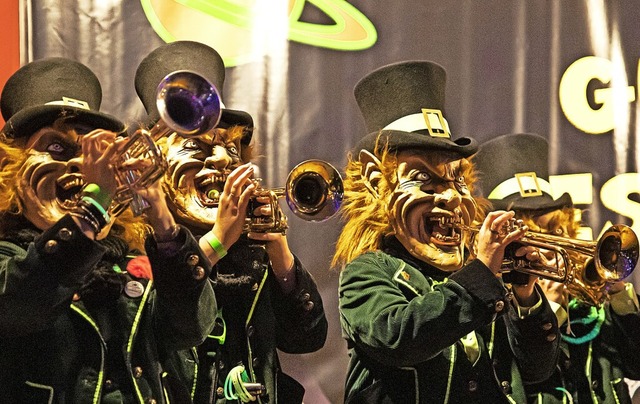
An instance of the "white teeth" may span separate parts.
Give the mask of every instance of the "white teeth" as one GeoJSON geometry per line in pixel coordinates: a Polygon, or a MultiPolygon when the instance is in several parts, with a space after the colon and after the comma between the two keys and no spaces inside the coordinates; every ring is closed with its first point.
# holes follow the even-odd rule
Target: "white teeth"
{"type": "Polygon", "coordinates": [[[78,187],[82,186],[84,181],[82,179],[78,178],[74,178],[67,181],[62,184],[60,184],[61,188],[66,191],[74,187],[78,187]]]}
{"type": "Polygon", "coordinates": [[[447,242],[459,242],[460,240],[460,234],[456,233],[450,236],[447,236],[440,233],[436,233],[434,236],[438,241],[447,242]]]}
{"type": "Polygon", "coordinates": [[[449,217],[441,216],[439,217],[433,217],[432,216],[431,221],[437,222],[441,227],[452,227],[460,223],[460,219],[456,217],[449,217]]]}

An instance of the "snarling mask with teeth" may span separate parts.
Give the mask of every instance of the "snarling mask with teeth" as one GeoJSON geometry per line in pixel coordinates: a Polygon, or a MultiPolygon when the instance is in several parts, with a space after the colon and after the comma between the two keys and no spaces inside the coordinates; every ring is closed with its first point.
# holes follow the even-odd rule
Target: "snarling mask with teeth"
{"type": "Polygon", "coordinates": [[[400,152],[397,157],[397,183],[389,201],[389,218],[397,238],[412,255],[444,271],[452,271],[460,268],[466,258],[464,254],[465,242],[459,224],[470,225],[476,213],[476,204],[467,186],[464,173],[470,170],[468,161],[451,155],[432,153],[400,152]]]}
{"type": "Polygon", "coordinates": [[[83,160],[80,155],[81,148],[78,142],[79,137],[74,130],[63,126],[55,125],[42,127],[30,137],[26,145],[26,155],[25,160],[18,172],[19,183],[16,192],[22,206],[24,216],[37,227],[42,230],[49,228],[76,206],[76,198],[85,182],[80,171],[83,160]]]}
{"type": "Polygon", "coordinates": [[[345,184],[346,201],[343,212],[349,221],[349,227],[338,240],[334,264],[346,263],[363,252],[379,249],[382,237],[392,233],[411,255],[443,271],[449,272],[458,270],[466,260],[465,246],[468,242],[468,232],[461,232],[459,224],[470,225],[476,216],[477,206],[467,182],[473,175],[472,163],[454,154],[439,152],[400,151],[377,156],[363,149],[357,159],[349,162],[345,184]]]}
{"type": "Polygon", "coordinates": [[[219,198],[229,173],[242,164],[250,160],[251,156],[251,147],[241,145],[241,139],[244,132],[242,127],[238,126],[227,129],[218,128],[207,134],[192,138],[186,138],[174,133],[159,142],[168,163],[168,167],[163,184],[167,197],[168,206],[183,224],[205,230],[211,229],[216,220],[219,198]]]}

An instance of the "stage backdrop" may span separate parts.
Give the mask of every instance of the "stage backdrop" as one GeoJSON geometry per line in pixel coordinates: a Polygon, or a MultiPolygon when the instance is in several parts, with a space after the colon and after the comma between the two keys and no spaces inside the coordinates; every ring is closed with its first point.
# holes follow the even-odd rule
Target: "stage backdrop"
{"type": "MultiPolygon", "coordinates": [[[[96,71],[104,86],[103,110],[136,125],[146,115],[133,89],[134,70],[144,56],[161,43],[181,39],[199,40],[221,51],[228,67],[223,99],[228,108],[247,110],[258,124],[254,138],[263,157],[259,163],[266,187],[282,186],[290,169],[301,160],[319,157],[343,169],[348,151],[366,131],[351,91],[358,80],[372,70],[386,64],[409,59],[427,59],[443,65],[447,72],[446,114],[454,136],[471,136],[482,142],[504,133],[535,132],[548,138],[551,145],[551,174],[556,191],[569,192],[585,213],[583,218],[596,238],[607,223],[626,223],[640,231],[640,183],[637,172],[638,102],[640,43],[640,9],[635,1],[570,0],[564,1],[465,0],[461,1],[411,0],[398,1],[334,0],[20,0],[25,44],[24,54],[34,59],[60,55],[80,60],[96,71]]],[[[341,225],[335,218],[321,224],[304,222],[290,214],[290,244],[320,283],[331,328],[326,347],[313,355],[283,356],[283,367],[306,385],[308,403],[341,402],[347,359],[346,348],[340,335],[337,308],[337,273],[328,266],[341,225]]],[[[640,274],[634,273],[637,286],[640,274]]]]}

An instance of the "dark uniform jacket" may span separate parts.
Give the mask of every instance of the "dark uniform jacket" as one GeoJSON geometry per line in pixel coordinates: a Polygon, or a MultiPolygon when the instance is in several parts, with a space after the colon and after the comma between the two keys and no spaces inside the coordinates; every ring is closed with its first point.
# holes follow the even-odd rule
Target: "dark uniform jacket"
{"type": "Polygon", "coordinates": [[[258,397],[256,402],[292,404],[302,403],[304,388],[294,379],[282,372],[277,354],[277,349],[290,354],[310,353],[319,350],[326,340],[328,326],[323,307],[322,299],[313,278],[296,257],[295,266],[297,283],[294,290],[286,296],[282,291],[271,268],[265,249],[260,246],[251,246],[251,241],[244,236],[230,248],[228,255],[216,264],[217,277],[213,280],[219,312],[217,324],[205,342],[196,350],[199,361],[197,383],[195,388],[195,403],[215,403],[240,402],[225,399],[224,385],[230,370],[238,366],[244,366],[249,381],[266,387],[264,393],[258,397]]]}
{"type": "MultiPolygon", "coordinates": [[[[199,344],[206,336],[214,322],[215,300],[211,286],[207,280],[210,269],[197,263],[205,263],[195,239],[183,228],[177,240],[183,245],[174,255],[168,256],[159,251],[152,238],[148,238],[146,245],[153,273],[153,281],[122,272],[124,288],[105,305],[91,306],[76,295],[81,283],[101,259],[106,250],[104,246],[85,237],[70,217],[66,216],[31,242],[26,250],[11,242],[0,242],[0,402],[5,403],[154,403],[185,402],[172,391],[172,381],[181,378],[163,368],[163,361],[170,352],[199,344]]],[[[127,268],[127,262],[115,263],[123,270],[127,268]]]]}
{"type": "Polygon", "coordinates": [[[507,290],[482,262],[476,260],[446,278],[446,274],[411,257],[396,239],[388,239],[384,251],[366,253],[355,259],[340,273],[339,304],[343,334],[348,344],[350,359],[345,391],[345,403],[478,403],[525,402],[524,382],[545,380],[553,371],[558,351],[558,331],[556,318],[544,297],[540,308],[520,319],[511,305],[507,290]],[[465,344],[461,340],[474,331],[472,341],[465,344]]]}
{"type": "Polygon", "coordinates": [[[628,386],[623,378],[640,380],[640,312],[621,315],[617,314],[608,303],[603,306],[604,318],[596,338],[585,338],[587,332],[581,332],[584,313],[577,313],[572,310],[569,317],[573,334],[570,338],[563,335],[560,358],[555,374],[543,383],[528,387],[531,403],[565,403],[570,402],[592,404],[632,404],[628,386]]]}

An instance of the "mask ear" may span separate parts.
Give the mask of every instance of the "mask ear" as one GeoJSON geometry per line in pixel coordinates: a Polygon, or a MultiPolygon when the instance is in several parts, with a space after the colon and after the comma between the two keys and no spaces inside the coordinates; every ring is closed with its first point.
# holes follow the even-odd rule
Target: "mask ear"
{"type": "Polygon", "coordinates": [[[361,174],[364,184],[375,198],[379,198],[378,189],[379,183],[382,178],[382,174],[380,169],[381,165],[381,161],[373,154],[366,150],[361,150],[359,154],[359,160],[361,164],[361,174]]]}

